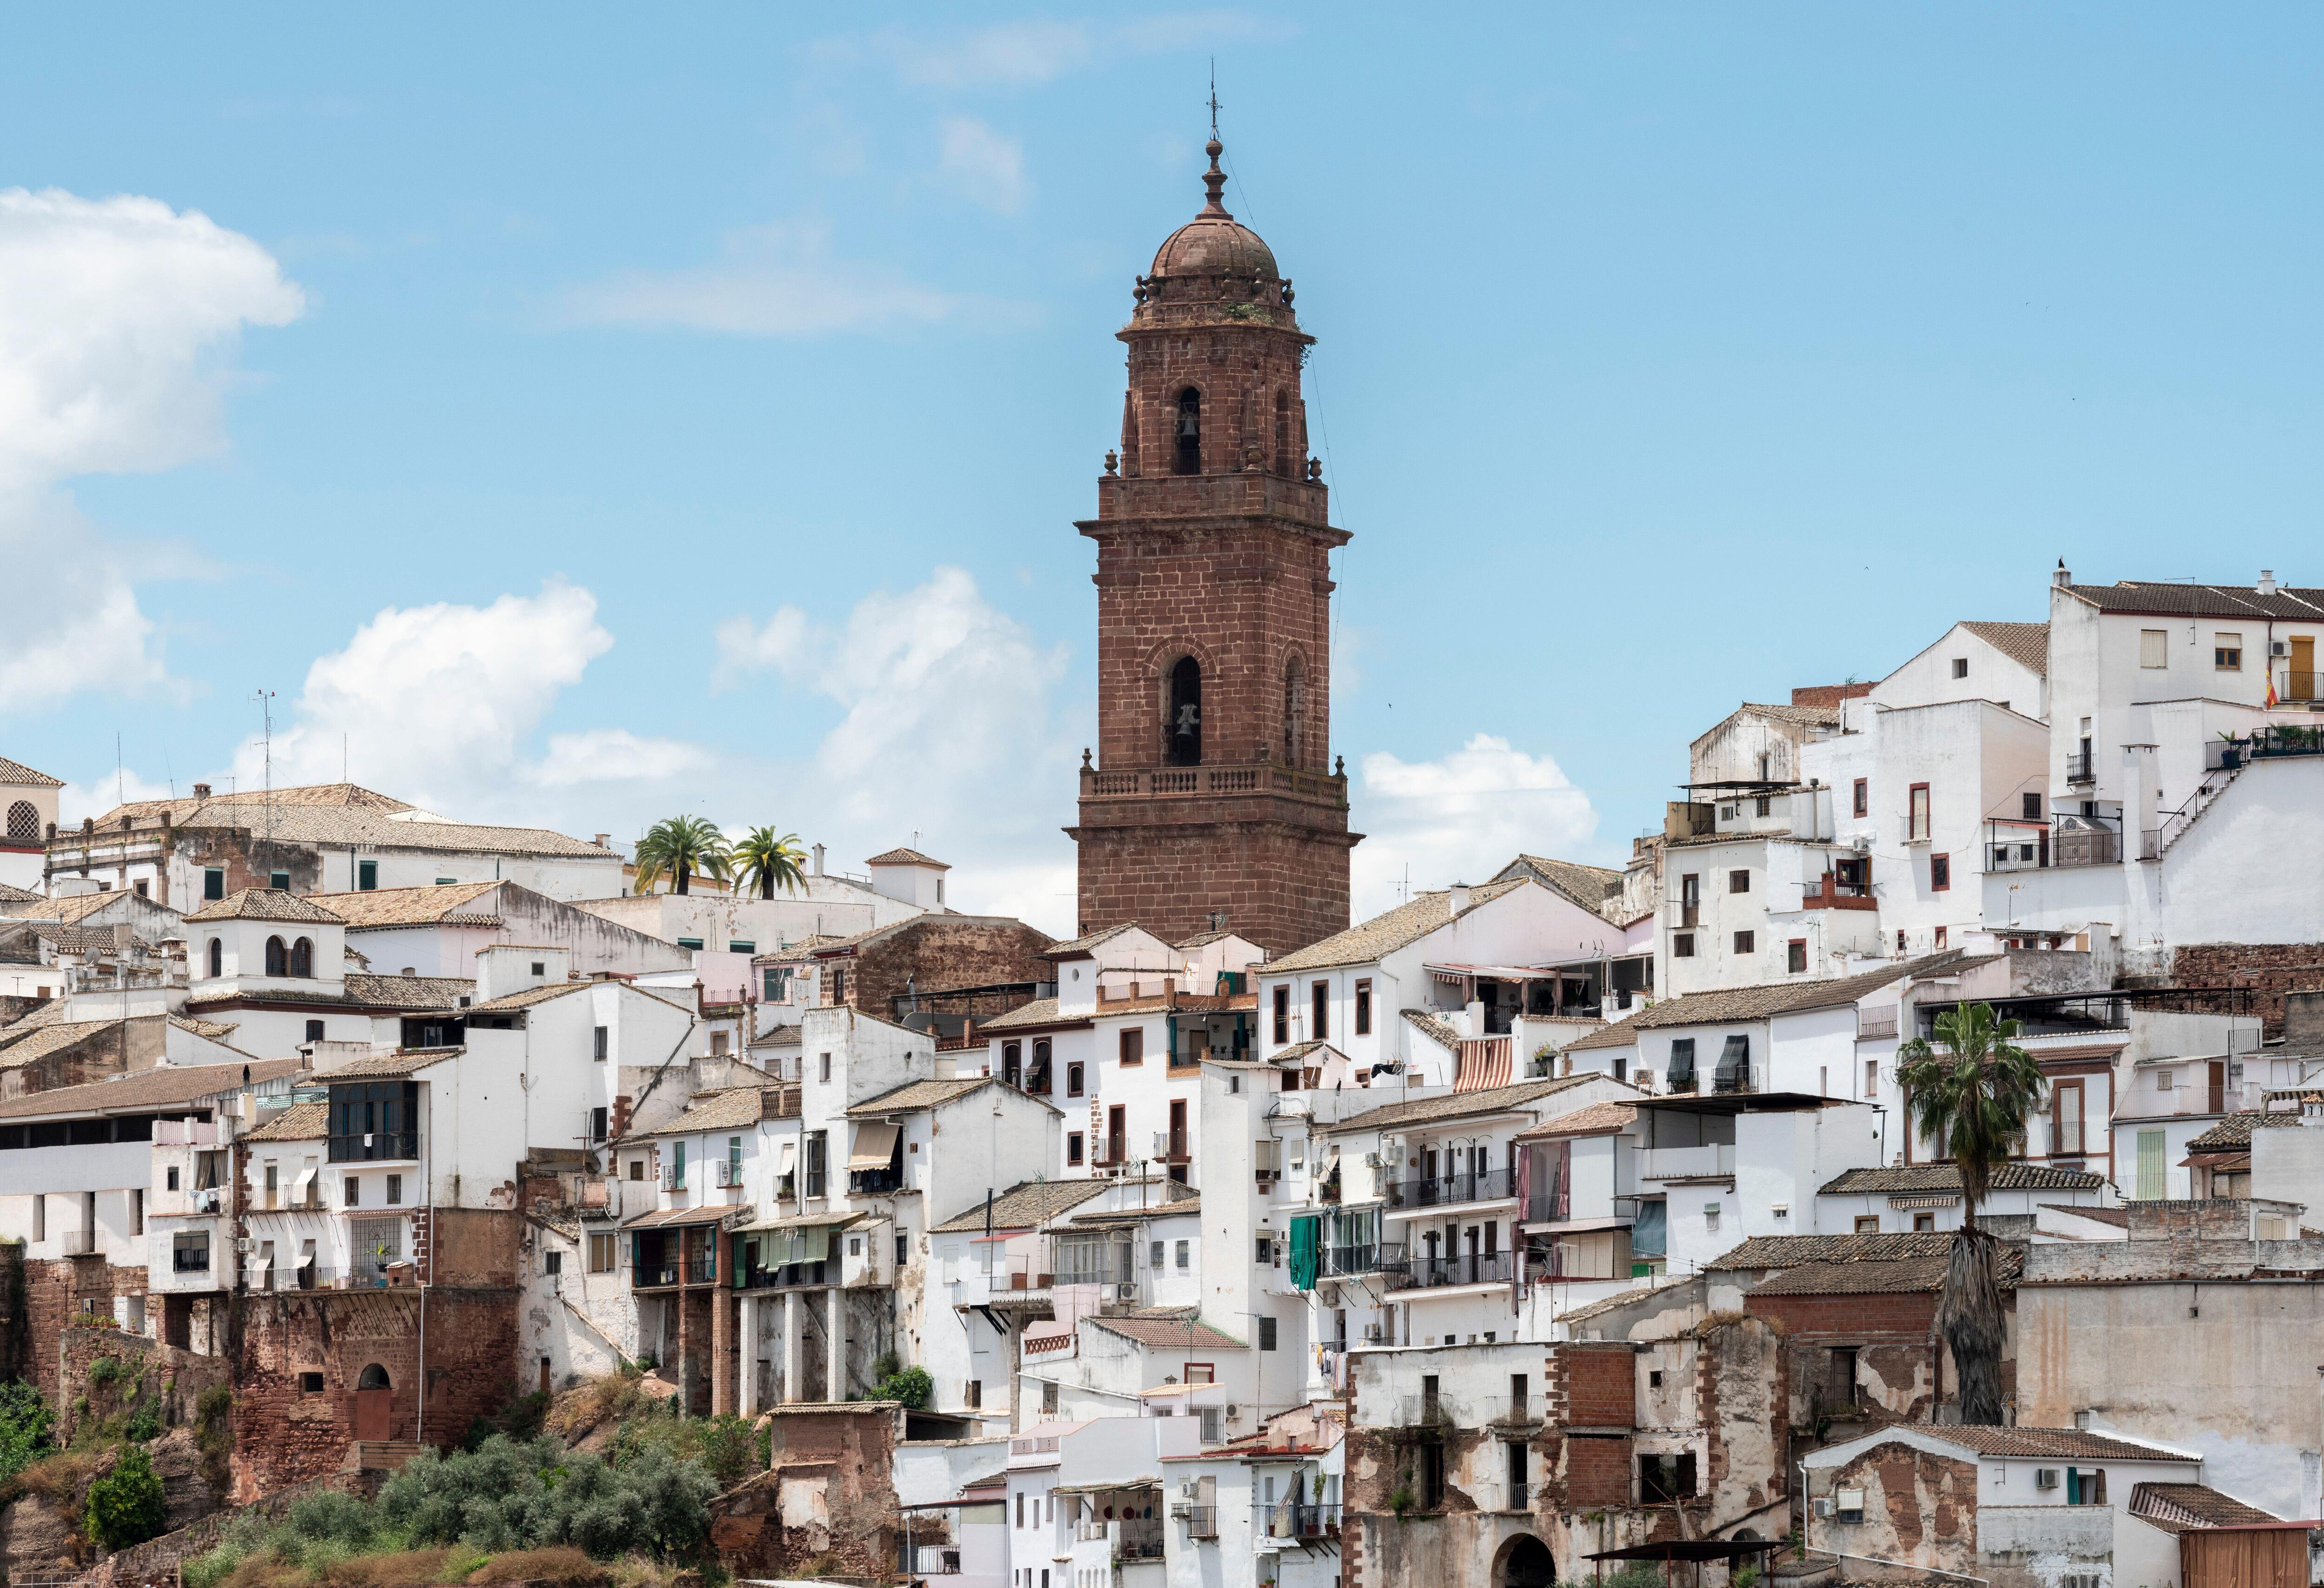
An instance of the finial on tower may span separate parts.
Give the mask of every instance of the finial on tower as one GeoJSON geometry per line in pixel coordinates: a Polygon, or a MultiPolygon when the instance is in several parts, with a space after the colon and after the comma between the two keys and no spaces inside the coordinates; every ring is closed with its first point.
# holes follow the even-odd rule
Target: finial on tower
{"type": "Polygon", "coordinates": [[[1218,163],[1224,148],[1218,135],[1218,112],[1221,106],[1215,93],[1215,58],[1212,61],[1210,94],[1208,103],[1211,115],[1211,136],[1205,147],[1211,164],[1204,177],[1207,198],[1203,214],[1232,218],[1222,204],[1222,191],[1227,179],[1218,163]]]}

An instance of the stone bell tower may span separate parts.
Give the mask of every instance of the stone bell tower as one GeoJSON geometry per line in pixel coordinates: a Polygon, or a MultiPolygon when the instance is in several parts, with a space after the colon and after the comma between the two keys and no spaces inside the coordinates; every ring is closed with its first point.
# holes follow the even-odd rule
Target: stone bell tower
{"type": "Polygon", "coordinates": [[[1267,245],[1222,207],[1222,145],[1213,134],[1204,209],[1161,245],[1124,330],[1128,372],[1120,454],[1108,456],[1096,518],[1076,527],[1098,544],[1100,729],[1096,760],[1082,769],[1077,826],[1079,918],[1083,932],[1132,920],[1176,943],[1220,924],[1281,955],[1348,926],[1350,832],[1345,782],[1330,744],[1330,551],[1351,538],[1330,524],[1320,465],[1310,458],[1300,379],[1307,337],[1293,314],[1293,291],[1267,245]]]}

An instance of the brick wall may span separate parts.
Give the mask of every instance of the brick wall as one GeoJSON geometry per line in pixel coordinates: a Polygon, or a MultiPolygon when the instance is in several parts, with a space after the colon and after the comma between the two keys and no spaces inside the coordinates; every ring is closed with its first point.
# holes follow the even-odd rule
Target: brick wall
{"type": "MultiPolygon", "coordinates": [[[[2283,1034],[2286,992],[2324,989],[2324,944],[2201,944],[2180,946],[2171,952],[2169,975],[2161,984],[2186,987],[2232,987],[2246,989],[2238,999],[2227,994],[2195,1001],[2195,1007],[2209,1006],[2214,1011],[2255,1014],[2262,1019],[2266,1036],[2283,1034]]],[[[2143,983],[2153,978],[2133,978],[2143,983]]]]}
{"type": "Polygon", "coordinates": [[[153,1399],[161,1422],[171,1426],[191,1424],[200,1393],[213,1386],[230,1383],[233,1367],[229,1359],[180,1350],[145,1336],[102,1327],[63,1330],[57,1354],[60,1391],[57,1402],[59,1443],[69,1443],[79,1424],[73,1408],[86,1398],[90,1417],[129,1411],[140,1400],[153,1399]],[[89,1369],[98,1358],[109,1358],[118,1365],[106,1384],[92,1383],[89,1369]]]}
{"type": "Polygon", "coordinates": [[[1637,1353],[1628,1342],[1569,1342],[1553,1348],[1550,1418],[1565,1427],[1628,1428],[1637,1422],[1637,1353]]]}
{"type": "Polygon", "coordinates": [[[61,1087],[83,1084],[150,1067],[160,1061],[165,1047],[165,1017],[156,1015],[113,1021],[68,1045],[50,1050],[34,1060],[0,1071],[0,1100],[13,1099],[61,1087]]]}
{"type": "Polygon", "coordinates": [[[771,1469],[712,1502],[712,1540],[724,1564],[741,1574],[798,1577],[812,1565],[816,1575],[883,1580],[892,1574],[900,1516],[889,1479],[900,1409],[893,1403],[866,1403],[855,1409],[779,1410],[770,1415],[771,1469]],[[785,1525],[785,1512],[795,1518],[817,1518],[785,1525]]]}
{"type": "Polygon", "coordinates": [[[1925,1342],[1932,1334],[1936,1299],[1935,1292],[1882,1295],[1789,1295],[1765,1297],[1747,1293],[1744,1305],[1748,1315],[1768,1319],[1796,1341],[1834,1340],[1852,1343],[1880,1342],[1925,1342]]]}
{"type": "Polygon", "coordinates": [[[836,963],[846,969],[846,1002],[881,1020],[895,1020],[894,1000],[909,990],[927,993],[947,989],[1053,979],[1054,968],[1041,955],[1055,940],[1019,920],[931,916],[917,919],[861,947],[855,955],[836,963]]]}
{"type": "Polygon", "coordinates": [[[1634,1444],[1629,1436],[1571,1436],[1563,1440],[1563,1508],[1566,1511],[1601,1507],[1628,1507],[1633,1500],[1632,1476],[1634,1444]]]}
{"type": "Polygon", "coordinates": [[[10,1319],[7,1371],[36,1387],[55,1404],[63,1404],[60,1352],[66,1332],[85,1311],[93,1310],[113,1318],[115,1297],[145,1294],[146,1271],[143,1267],[115,1268],[98,1257],[30,1260],[22,1262],[23,1306],[21,1319],[10,1319]]]}
{"type": "Polygon", "coordinates": [[[339,1467],[354,1435],[355,1392],[368,1365],[384,1370],[392,1395],[387,1438],[447,1446],[458,1443],[475,1419],[500,1410],[514,1392],[520,1296],[518,1291],[438,1288],[425,1293],[428,1396],[424,1431],[419,1415],[421,1293],[411,1289],[253,1295],[243,1300],[241,1375],[235,1407],[235,1493],[244,1500],[339,1467]],[[302,1373],[320,1372],[320,1390],[304,1389],[302,1373]]]}
{"type": "Polygon", "coordinates": [[[1078,845],[1077,921],[1088,930],[1134,920],[1168,941],[1180,941],[1209,928],[1213,914],[1277,956],[1345,928],[1349,923],[1349,853],[1357,837],[1345,832],[1345,813],[1323,813],[1312,807],[1295,808],[1301,824],[1282,820],[1275,800],[1253,799],[1247,815],[1236,818],[1217,801],[1151,801],[1128,811],[1112,802],[1085,801],[1080,825],[1069,830],[1078,845]],[[1315,815],[1335,816],[1336,821],[1310,823],[1315,815]]]}

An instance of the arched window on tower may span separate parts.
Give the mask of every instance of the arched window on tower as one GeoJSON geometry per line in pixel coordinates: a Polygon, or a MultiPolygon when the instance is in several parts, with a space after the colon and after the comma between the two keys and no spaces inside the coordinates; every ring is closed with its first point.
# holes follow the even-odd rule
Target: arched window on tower
{"type": "Polygon", "coordinates": [[[1275,472],[1280,476],[1289,476],[1295,473],[1295,458],[1291,443],[1291,420],[1288,394],[1278,389],[1275,395],[1274,433],[1275,472]]]}
{"type": "Polygon", "coordinates": [[[288,974],[293,978],[311,978],[313,974],[314,946],[311,939],[302,937],[293,943],[290,951],[288,974]]]}
{"type": "Polygon", "coordinates": [[[285,944],[280,937],[269,937],[264,948],[265,974],[270,977],[281,977],[288,974],[288,956],[285,944]]]}
{"type": "Polygon", "coordinates": [[[223,974],[223,939],[217,937],[209,939],[208,949],[208,974],[210,978],[220,978],[223,974]]]}
{"type": "Polygon", "coordinates": [[[1180,475],[1196,475],[1202,471],[1201,394],[1191,386],[1179,392],[1174,430],[1176,445],[1174,472],[1180,475]]]}
{"type": "Polygon", "coordinates": [[[1165,747],[1167,764],[1177,766],[1199,766],[1202,759],[1201,714],[1202,681],[1200,663],[1192,656],[1179,658],[1170,671],[1168,682],[1169,707],[1166,726],[1165,747]]]}
{"type": "Polygon", "coordinates": [[[1299,739],[1304,711],[1304,670],[1299,658],[1295,656],[1286,660],[1283,693],[1282,753],[1286,764],[1296,767],[1301,764],[1299,739]]]}
{"type": "Polygon", "coordinates": [[[40,837],[41,825],[38,809],[28,801],[17,800],[9,807],[6,822],[7,836],[12,840],[23,841],[40,837]]]}

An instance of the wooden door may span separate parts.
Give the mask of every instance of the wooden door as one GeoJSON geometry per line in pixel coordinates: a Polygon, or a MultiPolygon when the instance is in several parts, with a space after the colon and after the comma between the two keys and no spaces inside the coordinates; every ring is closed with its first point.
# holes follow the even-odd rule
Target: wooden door
{"type": "Polygon", "coordinates": [[[2225,1103],[2227,1067],[2225,1061],[2214,1060],[2208,1064],[2208,1113],[2219,1113],[2226,1112],[2225,1103]]]}
{"type": "Polygon", "coordinates": [[[2290,675],[2286,699],[2310,701],[2317,698],[2315,667],[2315,640],[2311,637],[2292,637],[2290,642],[2290,675]]]}
{"type": "Polygon", "coordinates": [[[391,1438],[392,1390],[383,1389],[354,1391],[352,1395],[353,1408],[354,1438],[360,1441],[385,1441],[391,1438]]]}

